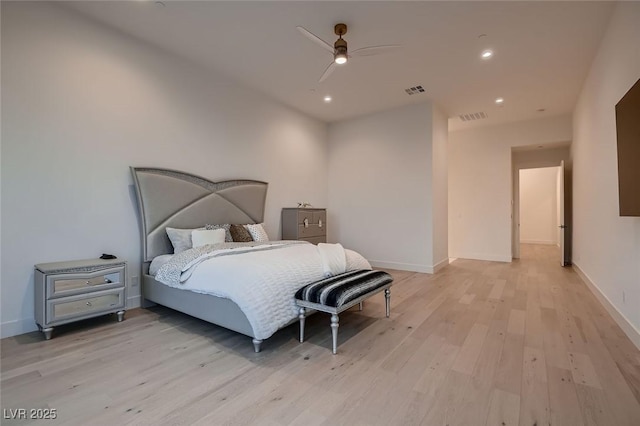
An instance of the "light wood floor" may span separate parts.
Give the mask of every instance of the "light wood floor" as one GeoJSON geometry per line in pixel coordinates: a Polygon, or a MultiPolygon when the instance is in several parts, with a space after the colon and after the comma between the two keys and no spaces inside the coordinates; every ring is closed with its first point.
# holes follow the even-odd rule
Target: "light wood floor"
{"type": "MultiPolygon", "coordinates": [[[[58,419],[40,424],[115,425],[158,425],[162,424],[359,425],[640,425],[640,354],[571,269],[559,267],[556,247],[525,245],[522,250],[522,259],[511,264],[458,260],[434,276],[393,270],[392,317],[384,318],[383,296],[377,296],[365,304],[365,310],[342,313],[338,355],[331,355],[329,317],[320,313],[307,319],[307,343],[297,343],[297,326],[286,327],[264,343],[262,353],[254,355],[249,338],[163,308],[130,311],[122,324],[108,317],[58,329],[53,340],[44,342],[39,332],[1,340],[2,409],[51,407],[57,409],[58,419]]],[[[3,420],[3,424],[29,423],[3,420]]]]}

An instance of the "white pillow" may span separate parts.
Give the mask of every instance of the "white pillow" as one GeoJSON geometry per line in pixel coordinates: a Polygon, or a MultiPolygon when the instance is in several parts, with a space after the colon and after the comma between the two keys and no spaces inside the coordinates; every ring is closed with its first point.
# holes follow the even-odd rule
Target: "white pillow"
{"type": "Polygon", "coordinates": [[[220,228],[224,229],[226,233],[225,236],[225,241],[228,242],[233,242],[233,240],[230,231],[230,224],[220,224],[216,225],[208,224],[204,228],[208,230],[216,229],[220,229],[220,228]]]}
{"type": "Polygon", "coordinates": [[[265,242],[269,241],[268,235],[264,229],[263,224],[248,224],[243,226],[249,231],[251,236],[255,242],[265,242]]]}
{"type": "Polygon", "coordinates": [[[225,242],[225,229],[219,228],[220,229],[206,230],[193,230],[191,236],[193,247],[198,247],[203,246],[209,244],[216,244],[225,242]]]}
{"type": "MultiPolygon", "coordinates": [[[[192,243],[191,234],[194,229],[182,229],[166,227],[166,232],[174,248],[174,254],[180,253],[193,247],[192,243]]],[[[199,229],[205,229],[203,228],[196,228],[199,229]]]]}

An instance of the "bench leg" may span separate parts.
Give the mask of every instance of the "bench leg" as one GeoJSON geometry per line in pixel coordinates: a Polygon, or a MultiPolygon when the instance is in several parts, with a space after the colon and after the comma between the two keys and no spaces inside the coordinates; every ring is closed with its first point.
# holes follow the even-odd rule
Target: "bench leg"
{"type": "Polygon", "coordinates": [[[261,345],[263,341],[264,340],[256,339],[255,338],[251,340],[254,346],[254,351],[255,353],[259,353],[261,350],[261,345]]]}
{"type": "Polygon", "coordinates": [[[387,316],[387,319],[390,315],[390,288],[389,290],[388,288],[384,290],[385,296],[386,318],[387,316]]]}
{"type": "Polygon", "coordinates": [[[306,310],[304,307],[300,307],[299,310],[299,315],[298,315],[300,326],[300,335],[299,339],[300,343],[304,343],[304,334],[305,322],[306,310]]]}
{"type": "Polygon", "coordinates": [[[337,352],[338,329],[339,325],[339,319],[337,314],[332,314],[331,318],[332,340],[332,350],[333,354],[336,354],[337,352]]]}
{"type": "Polygon", "coordinates": [[[359,311],[363,311],[363,308],[364,302],[360,302],[359,305],[359,311]]]}

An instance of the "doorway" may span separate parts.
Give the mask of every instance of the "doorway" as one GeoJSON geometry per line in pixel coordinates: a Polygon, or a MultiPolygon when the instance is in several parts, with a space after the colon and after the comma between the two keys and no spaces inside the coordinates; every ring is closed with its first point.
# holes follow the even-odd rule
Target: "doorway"
{"type": "Polygon", "coordinates": [[[563,225],[561,215],[563,209],[561,196],[562,192],[562,179],[560,166],[552,167],[519,169],[519,218],[517,218],[519,226],[519,244],[551,245],[560,248],[562,237],[562,230],[559,226],[563,225]]]}
{"type": "Polygon", "coordinates": [[[518,260],[521,256],[520,243],[525,243],[559,247],[557,260],[562,266],[570,264],[571,254],[571,170],[569,158],[569,150],[570,142],[548,146],[533,146],[512,148],[512,257],[518,260]],[[521,200],[521,188],[525,193],[521,200]]]}

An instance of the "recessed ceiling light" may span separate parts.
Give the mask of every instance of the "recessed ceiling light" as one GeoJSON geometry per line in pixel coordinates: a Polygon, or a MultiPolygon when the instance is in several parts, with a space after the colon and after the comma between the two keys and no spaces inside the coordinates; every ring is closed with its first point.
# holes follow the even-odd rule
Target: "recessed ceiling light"
{"type": "Polygon", "coordinates": [[[493,52],[494,51],[486,49],[488,50],[484,50],[481,54],[481,58],[486,60],[487,59],[491,58],[493,56],[493,52]]]}
{"type": "Polygon", "coordinates": [[[324,102],[327,103],[331,102],[332,101],[332,97],[328,95],[324,96],[324,102]]]}
{"type": "Polygon", "coordinates": [[[497,98],[496,97],[495,102],[496,104],[501,105],[504,103],[504,99],[501,97],[497,98]]]}

